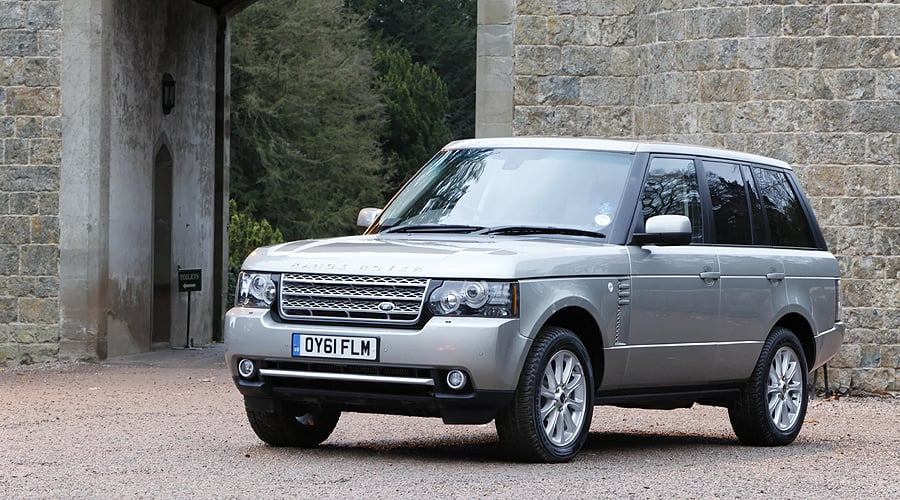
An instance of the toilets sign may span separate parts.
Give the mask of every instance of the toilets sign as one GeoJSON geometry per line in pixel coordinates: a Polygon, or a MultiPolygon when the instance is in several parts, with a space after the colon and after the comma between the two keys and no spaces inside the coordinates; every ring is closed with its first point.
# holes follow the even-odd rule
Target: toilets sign
{"type": "Polygon", "coordinates": [[[178,292],[196,292],[201,291],[201,269],[178,269],[178,292]]]}

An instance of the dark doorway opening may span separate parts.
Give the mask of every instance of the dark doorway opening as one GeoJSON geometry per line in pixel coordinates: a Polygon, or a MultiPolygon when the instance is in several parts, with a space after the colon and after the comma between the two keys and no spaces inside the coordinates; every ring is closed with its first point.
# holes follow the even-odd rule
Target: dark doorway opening
{"type": "Polygon", "coordinates": [[[173,184],[173,160],[167,147],[163,145],[158,152],[154,161],[153,184],[153,304],[151,350],[169,347],[171,335],[172,277],[172,212],[173,184]]]}

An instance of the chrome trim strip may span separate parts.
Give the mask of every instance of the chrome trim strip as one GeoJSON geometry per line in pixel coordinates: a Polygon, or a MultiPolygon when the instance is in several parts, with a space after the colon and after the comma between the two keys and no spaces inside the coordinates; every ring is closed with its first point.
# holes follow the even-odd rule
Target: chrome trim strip
{"type": "Polygon", "coordinates": [[[671,343],[651,344],[635,345],[623,344],[607,347],[604,349],[616,349],[639,348],[660,348],[683,347],[717,346],[743,345],[752,344],[763,344],[763,341],[733,341],[729,342],[709,342],[687,343],[671,343]]]}
{"type": "Polygon", "coordinates": [[[383,376],[363,375],[339,373],[296,371],[268,369],[260,369],[259,373],[264,376],[282,377],[308,379],[347,381],[381,383],[391,383],[413,385],[420,385],[435,386],[434,379],[426,378],[397,377],[383,376]]]}

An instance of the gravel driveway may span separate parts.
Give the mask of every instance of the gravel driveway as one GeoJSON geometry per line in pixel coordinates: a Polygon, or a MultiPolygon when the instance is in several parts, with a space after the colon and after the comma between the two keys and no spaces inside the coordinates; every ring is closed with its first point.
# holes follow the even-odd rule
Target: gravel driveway
{"type": "Polygon", "coordinates": [[[439,420],[345,413],[333,434],[318,450],[272,449],[256,439],[243,414],[242,401],[223,366],[221,345],[200,351],[173,351],[123,358],[100,364],[63,364],[0,370],[0,490],[6,498],[309,498],[486,497],[509,498],[665,497],[896,498],[900,493],[900,398],[844,398],[812,401],[802,433],[793,445],[777,448],[750,448],[737,444],[724,409],[702,407],[668,412],[597,407],[587,445],[573,463],[552,465],[505,462],[492,424],[476,426],[444,426],[439,420]]]}

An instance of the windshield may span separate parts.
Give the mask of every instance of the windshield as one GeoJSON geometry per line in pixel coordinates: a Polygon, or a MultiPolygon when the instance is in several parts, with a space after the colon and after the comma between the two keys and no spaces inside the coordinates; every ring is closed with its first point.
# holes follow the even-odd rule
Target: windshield
{"type": "Polygon", "coordinates": [[[412,229],[423,232],[430,230],[468,232],[507,226],[524,227],[567,228],[600,233],[613,222],[633,160],[632,154],[599,151],[505,148],[501,149],[461,149],[441,152],[420,170],[385,209],[373,231],[412,229]]]}

